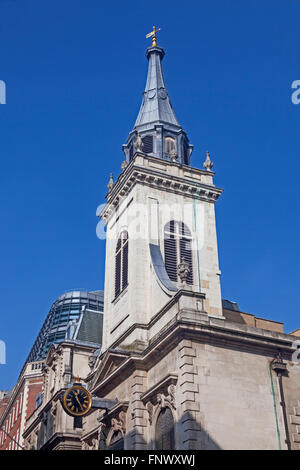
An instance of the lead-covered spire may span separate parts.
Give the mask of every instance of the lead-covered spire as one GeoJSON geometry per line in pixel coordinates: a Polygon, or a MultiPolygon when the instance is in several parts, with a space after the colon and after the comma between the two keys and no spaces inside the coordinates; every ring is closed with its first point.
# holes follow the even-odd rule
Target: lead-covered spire
{"type": "Polygon", "coordinates": [[[169,97],[167,92],[162,69],[161,61],[164,56],[164,52],[162,48],[156,46],[148,49],[146,53],[148,60],[149,60],[148,73],[145,90],[143,94],[143,100],[141,106],[134,128],[138,130],[145,125],[152,123],[164,123],[173,125],[180,128],[179,122],[176,117],[169,97]]]}
{"type": "Polygon", "coordinates": [[[142,152],[158,158],[189,165],[193,146],[189,144],[187,136],[178,121],[169,98],[164,79],[161,62],[165,54],[163,49],[155,45],[146,50],[146,56],[149,62],[147,79],[142,102],[134,127],[129,136],[126,144],[122,146],[128,162],[132,159],[137,150],[136,143],[138,136],[142,141],[142,152]]]}

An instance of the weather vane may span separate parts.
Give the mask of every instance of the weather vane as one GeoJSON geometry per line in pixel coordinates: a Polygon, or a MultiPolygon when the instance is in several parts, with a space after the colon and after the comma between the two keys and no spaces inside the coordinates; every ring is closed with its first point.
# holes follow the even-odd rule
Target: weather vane
{"type": "Polygon", "coordinates": [[[160,28],[156,29],[155,25],[154,27],[153,25],[153,31],[146,35],[146,38],[152,37],[152,47],[158,46],[157,45],[157,40],[156,33],[162,29],[160,28]]]}

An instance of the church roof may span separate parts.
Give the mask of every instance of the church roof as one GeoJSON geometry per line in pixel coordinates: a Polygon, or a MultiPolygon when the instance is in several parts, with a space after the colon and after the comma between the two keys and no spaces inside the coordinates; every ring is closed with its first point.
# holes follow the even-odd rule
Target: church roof
{"type": "Polygon", "coordinates": [[[80,341],[84,342],[93,343],[100,345],[102,344],[103,315],[104,314],[97,311],[86,309],[82,313],[79,322],[77,330],[74,336],[74,339],[80,341]]]}

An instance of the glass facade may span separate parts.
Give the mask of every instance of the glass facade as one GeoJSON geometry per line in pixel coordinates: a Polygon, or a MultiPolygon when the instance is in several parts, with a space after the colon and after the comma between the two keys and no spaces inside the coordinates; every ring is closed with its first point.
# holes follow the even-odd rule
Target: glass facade
{"type": "Polygon", "coordinates": [[[89,292],[80,290],[65,293],[59,297],[53,304],[40,331],[28,356],[26,362],[32,362],[44,360],[52,343],[59,343],[64,339],[69,321],[78,319],[81,313],[83,306],[91,310],[95,310],[103,312],[104,298],[103,291],[97,291],[89,292]]]}

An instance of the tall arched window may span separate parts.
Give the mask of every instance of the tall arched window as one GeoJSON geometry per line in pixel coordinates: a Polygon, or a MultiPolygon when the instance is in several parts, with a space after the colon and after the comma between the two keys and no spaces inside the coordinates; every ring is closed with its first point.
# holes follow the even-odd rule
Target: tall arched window
{"type": "Polygon", "coordinates": [[[153,152],[153,136],[149,135],[146,135],[146,136],[142,138],[143,146],[143,151],[144,153],[148,154],[153,152]]]}
{"type": "Polygon", "coordinates": [[[156,450],[174,450],[175,446],[174,420],[172,412],[170,408],[166,407],[166,408],[162,409],[157,419],[155,433],[155,444],[156,450]]]}
{"type": "Polygon", "coordinates": [[[115,269],[115,298],[120,294],[123,289],[125,289],[128,284],[128,235],[127,231],[123,231],[120,236],[118,240],[116,248],[115,269]]]}
{"type": "Polygon", "coordinates": [[[176,151],[176,142],[174,138],[170,137],[166,137],[165,140],[165,153],[169,155],[174,151],[176,151]]]}
{"type": "Polygon", "coordinates": [[[179,281],[177,270],[178,265],[181,261],[183,257],[188,264],[189,264],[190,272],[187,278],[187,284],[193,284],[192,248],[191,246],[192,238],[191,233],[188,227],[183,222],[173,221],[168,222],[165,226],[164,235],[164,246],[165,264],[166,270],[170,279],[175,282],[179,281]]]}

